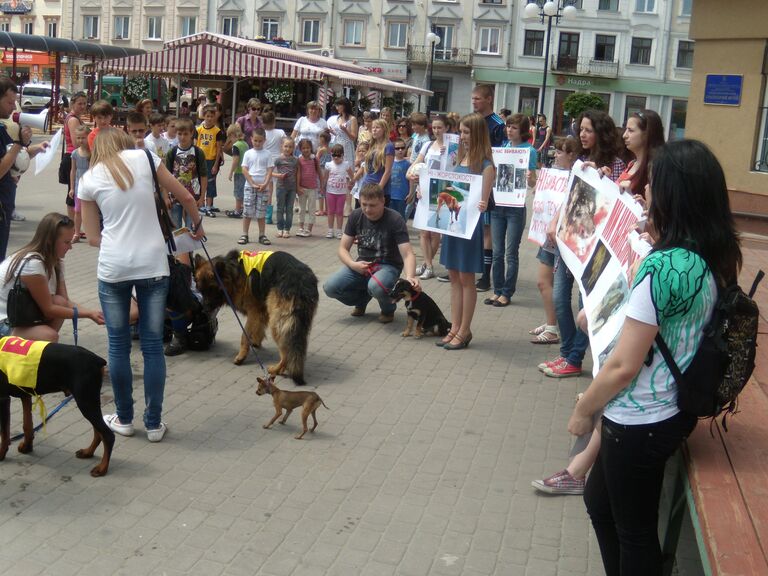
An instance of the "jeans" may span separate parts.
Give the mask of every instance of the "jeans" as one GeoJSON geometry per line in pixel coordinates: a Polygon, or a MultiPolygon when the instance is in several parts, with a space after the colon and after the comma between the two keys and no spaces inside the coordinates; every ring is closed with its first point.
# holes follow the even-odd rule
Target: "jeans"
{"type": "Polygon", "coordinates": [[[561,339],[560,354],[571,365],[581,367],[583,359],[589,343],[588,335],[577,327],[572,309],[572,293],[574,278],[561,258],[557,255],[555,265],[553,295],[553,300],[561,339]]]}
{"type": "Polygon", "coordinates": [[[170,214],[172,219],[174,223],[177,227],[185,226],[191,230],[192,222],[191,215],[186,212],[181,204],[174,202],[172,205],[170,214]],[[183,220],[181,219],[183,214],[183,220]]]}
{"type": "Polygon", "coordinates": [[[515,293],[519,267],[519,248],[526,222],[526,207],[506,207],[496,206],[491,212],[491,231],[493,255],[492,260],[492,277],[494,294],[509,299],[515,293]]]}
{"type": "Polygon", "coordinates": [[[395,199],[391,199],[390,204],[390,208],[396,211],[405,219],[406,217],[406,203],[405,199],[401,200],[395,199]]]}
{"type": "Polygon", "coordinates": [[[695,416],[680,413],[668,419],[654,424],[622,426],[603,417],[600,452],[588,478],[584,494],[584,500],[596,534],[607,576],[661,576],[662,557],[658,536],[658,509],[666,462],[695,427],[697,420],[695,416]]]}
{"type": "Polygon", "coordinates": [[[296,194],[295,190],[282,190],[278,189],[276,193],[277,201],[277,213],[276,222],[278,230],[290,231],[292,224],[296,194]]]}
{"type": "Polygon", "coordinates": [[[372,277],[359,274],[348,267],[344,266],[326,281],[323,288],[328,297],[338,300],[346,305],[364,308],[373,297],[378,301],[382,314],[390,315],[394,313],[397,307],[388,294],[400,275],[400,270],[394,266],[382,263],[372,277]]]}
{"type": "Polygon", "coordinates": [[[135,288],[139,312],[139,335],[144,364],[144,378],[145,410],[143,419],[146,429],[155,429],[160,426],[166,373],[166,367],[162,341],[163,335],[165,308],[169,282],[169,277],[135,280],[111,283],[99,280],[98,285],[100,303],[104,314],[108,337],[108,360],[117,414],[121,423],[131,423],[134,417],[133,398],[133,379],[130,361],[131,341],[129,314],[132,288],[135,288]]]}

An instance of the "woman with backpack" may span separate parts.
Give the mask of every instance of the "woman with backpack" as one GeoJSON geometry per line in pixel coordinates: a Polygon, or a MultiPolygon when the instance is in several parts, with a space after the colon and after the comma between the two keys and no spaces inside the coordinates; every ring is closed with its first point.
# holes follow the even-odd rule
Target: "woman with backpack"
{"type": "Polygon", "coordinates": [[[655,239],[654,250],[634,267],[630,274],[632,285],[621,335],[610,356],[575,408],[567,429],[576,436],[590,431],[594,415],[603,410],[600,452],[585,486],[584,498],[598,541],[607,576],[661,575],[662,559],[657,530],[659,500],[666,461],[693,430],[698,418],[677,408],[677,384],[654,339],[660,333],[682,373],[686,371],[700,344],[717,300],[718,289],[735,282],[743,259],[730,207],[724,174],[718,161],[706,146],[696,141],[682,139],[659,148],[653,161],[647,198],[655,239]]]}

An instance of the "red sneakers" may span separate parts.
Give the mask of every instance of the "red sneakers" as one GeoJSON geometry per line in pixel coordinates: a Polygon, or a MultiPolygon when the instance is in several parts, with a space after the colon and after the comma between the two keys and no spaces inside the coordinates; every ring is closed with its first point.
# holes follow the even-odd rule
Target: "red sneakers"
{"type": "Polygon", "coordinates": [[[574,478],[566,469],[542,480],[534,480],[531,485],[538,490],[551,494],[572,495],[578,495],[583,494],[586,481],[586,478],[578,479],[574,478]]]}
{"type": "Polygon", "coordinates": [[[582,372],[581,368],[568,363],[566,360],[562,360],[562,362],[546,368],[543,371],[546,376],[553,378],[559,378],[576,377],[581,376],[582,372]]]}
{"type": "Polygon", "coordinates": [[[555,365],[557,365],[565,361],[564,357],[558,357],[553,360],[539,364],[537,367],[539,371],[544,372],[548,369],[555,365]]]}

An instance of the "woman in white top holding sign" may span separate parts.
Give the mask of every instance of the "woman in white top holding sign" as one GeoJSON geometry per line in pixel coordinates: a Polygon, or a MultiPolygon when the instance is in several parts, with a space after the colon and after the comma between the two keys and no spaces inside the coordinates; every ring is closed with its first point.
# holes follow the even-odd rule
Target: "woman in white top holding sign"
{"type": "MultiPolygon", "coordinates": [[[[423,163],[427,166],[423,170],[436,169],[441,169],[441,158],[446,152],[446,146],[443,139],[446,129],[446,117],[441,115],[433,118],[431,126],[435,140],[424,144],[413,165],[423,163]]],[[[425,231],[420,231],[420,246],[425,262],[416,268],[416,273],[422,279],[429,279],[434,277],[434,271],[433,260],[440,246],[441,235],[435,232],[425,231]]],[[[415,170],[409,177],[414,183],[411,194],[415,194],[419,179],[419,173],[415,170]]],[[[405,202],[409,203],[414,200],[410,196],[405,202]]]]}

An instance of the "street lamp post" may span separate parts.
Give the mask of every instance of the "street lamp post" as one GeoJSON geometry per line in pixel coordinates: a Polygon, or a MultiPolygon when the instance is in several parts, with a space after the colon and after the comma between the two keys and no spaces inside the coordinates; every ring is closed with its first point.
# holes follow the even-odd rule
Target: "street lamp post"
{"type": "Polygon", "coordinates": [[[568,19],[575,17],[577,10],[573,4],[574,0],[549,0],[540,7],[538,3],[532,2],[526,5],[524,11],[524,17],[530,19],[538,17],[543,25],[545,18],[547,19],[547,28],[545,38],[545,52],[543,76],[542,84],[539,103],[539,113],[543,115],[545,112],[544,104],[547,78],[548,72],[552,25],[553,18],[558,25],[561,18],[568,19]]]}
{"type": "MultiPolygon", "coordinates": [[[[426,39],[427,42],[430,47],[430,51],[429,74],[428,73],[429,83],[428,88],[431,92],[432,90],[433,70],[435,50],[436,46],[440,44],[441,37],[432,31],[427,34],[426,39]]],[[[426,114],[428,119],[430,118],[431,110],[431,104],[434,94],[428,97],[427,102],[426,114]]]]}

